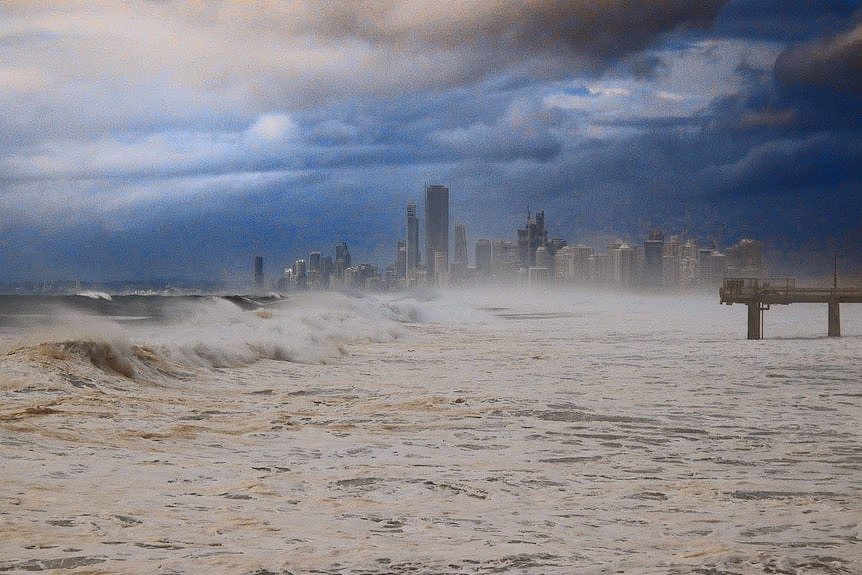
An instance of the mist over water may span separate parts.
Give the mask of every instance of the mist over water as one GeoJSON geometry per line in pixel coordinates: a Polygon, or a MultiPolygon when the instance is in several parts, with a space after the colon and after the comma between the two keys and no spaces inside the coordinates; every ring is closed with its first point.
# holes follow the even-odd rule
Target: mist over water
{"type": "Polygon", "coordinates": [[[796,305],[766,311],[765,341],[747,341],[745,306],[719,306],[716,296],[653,296],[560,291],[469,291],[352,297],[334,292],[266,301],[264,306],[218,298],[0,298],[0,570],[16,572],[61,569],[92,573],[269,573],[860,573],[860,527],[862,308],[842,305],[842,339],[826,338],[826,306],[796,305]]]}

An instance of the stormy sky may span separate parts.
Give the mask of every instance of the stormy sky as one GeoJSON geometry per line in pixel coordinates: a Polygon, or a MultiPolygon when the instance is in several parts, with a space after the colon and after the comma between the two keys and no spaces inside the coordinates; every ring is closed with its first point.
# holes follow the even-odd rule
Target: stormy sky
{"type": "Polygon", "coordinates": [[[764,239],[774,270],[822,272],[837,249],[845,262],[862,264],[862,9],[859,2],[783,0],[646,0],[490,1],[88,2],[3,2],[0,6],[0,281],[78,278],[87,280],[234,277],[250,274],[253,255],[264,255],[269,276],[314,249],[330,254],[336,241],[347,240],[355,259],[385,264],[393,258],[395,241],[404,235],[404,205],[411,199],[421,206],[424,183],[449,184],[453,222],[467,222],[470,242],[480,237],[513,239],[528,210],[544,210],[551,235],[598,246],[617,236],[638,243],[653,227],[727,245],[744,236],[764,239]]]}

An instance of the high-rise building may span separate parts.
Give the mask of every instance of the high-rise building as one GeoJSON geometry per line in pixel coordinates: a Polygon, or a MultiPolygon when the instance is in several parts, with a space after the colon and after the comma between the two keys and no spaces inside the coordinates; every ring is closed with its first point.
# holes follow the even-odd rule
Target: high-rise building
{"type": "Polygon", "coordinates": [[[466,231],[466,226],[463,224],[456,224],[454,227],[454,257],[453,261],[466,268],[468,264],[468,255],[466,231]]]}
{"type": "Polygon", "coordinates": [[[590,259],[594,254],[594,248],[582,244],[578,244],[572,248],[574,258],[573,267],[573,275],[572,279],[576,282],[587,283],[590,279],[590,259]]]}
{"type": "Polygon", "coordinates": [[[672,235],[665,239],[663,246],[663,266],[662,273],[663,277],[662,286],[669,288],[678,288],[681,282],[681,265],[680,260],[682,243],[680,237],[676,235],[672,235]]]}
{"type": "Polygon", "coordinates": [[[264,288],[263,256],[256,256],[254,259],[254,282],[256,289],[260,290],[264,288]]]}
{"type": "Polygon", "coordinates": [[[492,242],[492,270],[497,279],[503,281],[510,281],[517,278],[519,268],[521,267],[521,259],[518,244],[515,242],[504,240],[496,240],[492,242]]]}
{"type": "Polygon", "coordinates": [[[345,268],[351,266],[351,258],[349,250],[346,242],[340,242],[336,245],[335,252],[336,261],[340,259],[344,262],[345,268]]]}
{"type": "Polygon", "coordinates": [[[590,277],[593,282],[599,284],[610,284],[612,280],[611,257],[606,253],[594,253],[590,258],[590,277]]]}
{"type": "Polygon", "coordinates": [[[306,260],[300,258],[295,260],[294,267],[294,278],[297,289],[305,289],[308,285],[308,281],[307,264],[306,260]]]}
{"type": "Polygon", "coordinates": [[[339,242],[335,248],[335,270],[334,270],[337,280],[344,281],[344,274],[346,269],[351,267],[351,257],[346,242],[339,242]]]}
{"type": "Polygon", "coordinates": [[[284,289],[292,289],[294,286],[294,271],[292,266],[284,269],[282,277],[279,281],[280,287],[284,289]]]}
{"type": "Polygon", "coordinates": [[[547,268],[551,268],[551,257],[548,249],[544,246],[540,246],[536,248],[534,259],[535,258],[534,267],[547,268]]]}
{"type": "Polygon", "coordinates": [[[475,261],[477,274],[482,277],[489,277],[492,273],[492,242],[488,239],[478,239],[475,245],[475,261]]]}
{"type": "Polygon", "coordinates": [[[559,282],[573,282],[586,283],[590,278],[590,259],[593,255],[594,251],[592,247],[580,244],[575,246],[564,246],[558,249],[553,259],[555,272],[554,273],[555,280],[559,282]]]}
{"type": "Polygon", "coordinates": [[[763,245],[761,241],[750,239],[743,239],[727,250],[727,255],[728,263],[727,272],[729,276],[740,277],[767,278],[767,272],[763,256],[763,245]]]}
{"type": "Polygon", "coordinates": [[[406,240],[398,240],[396,247],[396,256],[394,272],[395,276],[402,279],[407,278],[407,253],[406,240]]]}
{"type": "Polygon", "coordinates": [[[434,267],[435,271],[434,282],[437,287],[448,287],[450,279],[448,271],[441,271],[446,269],[446,252],[435,251],[435,258],[434,267]]]}
{"type": "Polygon", "coordinates": [[[467,248],[466,225],[457,223],[454,227],[454,244],[453,259],[450,266],[451,281],[456,284],[465,282],[468,274],[468,253],[467,248]]]}
{"type": "Polygon", "coordinates": [[[307,264],[308,269],[307,272],[307,284],[310,289],[316,290],[321,289],[321,255],[319,251],[310,252],[307,264]]]}
{"type": "Polygon", "coordinates": [[[663,281],[664,234],[660,229],[652,230],[644,244],[644,261],[643,280],[645,285],[649,287],[658,287],[662,285],[663,281]]]}
{"type": "Polygon", "coordinates": [[[691,287],[697,284],[698,262],[698,257],[699,253],[696,241],[687,238],[680,248],[680,285],[684,287],[691,287]]]}
{"type": "Polygon", "coordinates": [[[714,249],[704,249],[699,251],[698,268],[698,281],[701,285],[711,287],[720,286],[727,272],[728,264],[728,257],[714,249]]]}
{"type": "Polygon", "coordinates": [[[309,255],[308,266],[309,272],[320,271],[321,259],[321,255],[319,251],[312,251],[309,255]]]}
{"type": "Polygon", "coordinates": [[[621,241],[616,244],[612,249],[609,245],[608,255],[610,259],[611,275],[611,281],[615,284],[623,286],[628,286],[633,283],[635,272],[635,252],[633,248],[626,243],[621,241]]]}
{"type": "Polygon", "coordinates": [[[565,246],[558,250],[554,257],[554,281],[558,283],[567,283],[573,281],[574,277],[574,271],[575,253],[573,247],[565,246]]]}
{"type": "Polygon", "coordinates": [[[528,209],[527,219],[525,227],[517,230],[518,245],[521,261],[521,267],[527,269],[535,265],[535,257],[536,249],[541,246],[545,246],[548,242],[548,235],[545,227],[543,211],[537,212],[534,219],[528,209]]]}
{"type": "Polygon", "coordinates": [[[429,280],[434,281],[438,273],[446,273],[448,269],[449,231],[449,188],[444,185],[430,185],[425,188],[425,217],[426,257],[428,262],[429,280]],[[441,262],[444,269],[438,269],[441,262]],[[443,254],[441,259],[437,254],[443,254]]]}
{"type": "Polygon", "coordinates": [[[408,280],[408,285],[415,280],[415,273],[420,261],[419,238],[419,222],[416,209],[416,204],[412,201],[407,204],[406,213],[407,220],[406,223],[406,277],[408,280]]]}
{"type": "Polygon", "coordinates": [[[320,269],[321,275],[321,287],[326,288],[330,287],[331,283],[331,277],[334,272],[334,266],[333,257],[330,255],[321,257],[320,269]]]}

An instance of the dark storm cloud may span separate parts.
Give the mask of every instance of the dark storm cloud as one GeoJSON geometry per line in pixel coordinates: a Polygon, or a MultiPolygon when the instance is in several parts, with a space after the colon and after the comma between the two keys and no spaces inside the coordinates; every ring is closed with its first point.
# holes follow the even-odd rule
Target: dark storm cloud
{"type": "Polygon", "coordinates": [[[372,43],[390,46],[396,50],[439,49],[458,53],[470,60],[481,62],[478,67],[494,67],[531,59],[538,55],[553,60],[568,53],[575,55],[577,61],[599,66],[645,48],[659,35],[677,27],[705,28],[711,23],[727,0],[709,0],[698,2],[679,0],[616,0],[594,1],[552,0],[517,2],[473,2],[456,0],[442,3],[418,2],[378,2],[370,6],[367,2],[345,2],[329,5],[310,18],[311,28],[333,38],[357,37],[372,43]]]}
{"type": "Polygon", "coordinates": [[[862,97],[862,22],[852,29],[831,37],[791,47],[778,58],[775,69],[778,80],[789,85],[799,85],[852,93],[862,97]]]}
{"type": "Polygon", "coordinates": [[[739,36],[748,39],[763,39],[781,42],[797,42],[832,34],[847,27],[848,20],[860,9],[858,0],[732,0],[725,8],[716,22],[716,30],[719,34],[739,36]]]}
{"type": "Polygon", "coordinates": [[[415,91],[467,85],[507,71],[519,77],[544,78],[604,69],[621,58],[636,54],[670,30],[707,27],[725,1],[641,0],[552,0],[523,2],[491,1],[484,2],[378,1],[237,3],[233,2],[128,4],[71,2],[49,8],[28,2],[12,3],[6,8],[12,30],[0,36],[0,44],[8,61],[14,62],[14,87],[23,97],[41,100],[42,115],[29,113],[26,107],[17,108],[20,120],[48,128],[59,123],[86,131],[88,118],[98,126],[140,123],[145,118],[195,119],[202,105],[221,114],[259,113],[283,107],[306,109],[362,95],[391,96],[415,91]],[[72,106],[77,114],[59,114],[72,106]]]}
{"type": "Polygon", "coordinates": [[[703,175],[707,188],[719,189],[730,195],[778,195],[797,189],[812,190],[812,201],[816,202],[821,194],[838,185],[859,180],[862,176],[862,145],[857,141],[832,134],[825,134],[797,140],[768,141],[753,148],[742,158],[735,162],[706,170],[703,175]]]}

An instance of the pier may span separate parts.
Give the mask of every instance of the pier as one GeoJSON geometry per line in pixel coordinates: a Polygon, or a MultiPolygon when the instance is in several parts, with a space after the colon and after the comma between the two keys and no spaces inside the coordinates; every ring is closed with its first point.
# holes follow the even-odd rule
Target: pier
{"type": "Polygon", "coordinates": [[[773,305],[788,305],[792,303],[827,303],[827,332],[829,337],[840,337],[840,303],[862,303],[862,290],[853,287],[837,288],[797,287],[795,279],[789,278],[771,279],[749,278],[726,278],[719,291],[721,303],[729,305],[736,303],[748,305],[748,339],[762,339],[763,313],[773,305]]]}

